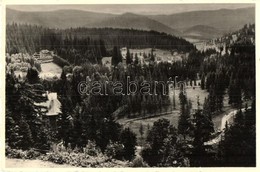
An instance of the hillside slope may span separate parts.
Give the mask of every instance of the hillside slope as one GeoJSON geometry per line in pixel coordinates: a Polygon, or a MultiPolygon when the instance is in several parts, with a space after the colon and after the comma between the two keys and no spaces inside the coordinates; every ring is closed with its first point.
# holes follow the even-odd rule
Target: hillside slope
{"type": "Polygon", "coordinates": [[[18,23],[36,25],[40,25],[44,27],[55,28],[64,29],[74,27],[84,27],[82,26],[92,27],[93,23],[97,21],[105,20],[109,18],[114,16],[113,14],[97,13],[84,11],[76,10],[62,10],[46,12],[30,12],[20,11],[9,9],[7,7],[6,14],[6,22],[9,23],[14,23],[12,22],[18,23]]]}
{"type": "Polygon", "coordinates": [[[194,38],[206,39],[210,39],[220,37],[223,33],[223,32],[213,27],[202,25],[195,25],[197,26],[193,26],[187,29],[183,32],[183,37],[194,38]]]}
{"type": "Polygon", "coordinates": [[[255,9],[252,7],[248,8],[244,8],[232,10],[230,9],[211,10],[209,11],[196,11],[190,12],[180,13],[169,15],[153,15],[147,16],[150,18],[158,21],[172,28],[183,30],[196,25],[204,25],[217,28],[217,29],[222,30],[228,31],[231,30],[236,30],[242,27],[243,27],[244,24],[249,23],[255,23],[255,9]]]}
{"type": "Polygon", "coordinates": [[[7,8],[6,15],[7,16],[6,21],[8,23],[17,23],[24,24],[39,25],[50,28],[56,28],[63,29],[79,27],[87,27],[92,28],[96,27],[101,28],[107,27],[118,28],[130,28],[142,30],[156,30],[154,31],[169,33],[167,34],[179,35],[179,32],[159,22],[144,16],[130,13],[126,13],[121,15],[108,14],[102,13],[98,13],[76,10],[62,10],[46,12],[29,12],[13,10],[7,8]]]}
{"type": "Polygon", "coordinates": [[[111,18],[107,20],[105,19],[99,22],[94,23],[93,27],[103,27],[122,28],[130,28],[144,30],[154,30],[159,32],[163,32],[174,35],[180,35],[180,32],[165,25],[159,22],[149,18],[145,16],[135,14],[131,13],[126,13],[121,15],[112,17],[111,18]]]}

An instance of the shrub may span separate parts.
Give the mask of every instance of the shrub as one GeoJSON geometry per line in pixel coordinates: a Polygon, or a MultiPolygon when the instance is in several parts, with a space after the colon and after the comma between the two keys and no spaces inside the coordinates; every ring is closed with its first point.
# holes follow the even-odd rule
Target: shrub
{"type": "Polygon", "coordinates": [[[88,143],[85,148],[83,148],[84,153],[91,156],[96,156],[101,153],[101,151],[96,145],[96,143],[90,140],[89,139],[88,143]]]}
{"type": "Polygon", "coordinates": [[[11,148],[7,145],[5,149],[5,153],[8,158],[12,158],[25,159],[35,159],[40,156],[41,156],[41,153],[32,149],[23,151],[24,150],[18,149],[13,149],[11,148]]]}
{"type": "Polygon", "coordinates": [[[136,134],[132,132],[129,128],[127,128],[123,130],[120,137],[120,140],[124,147],[124,148],[123,152],[124,151],[123,155],[126,160],[132,160],[135,156],[135,147],[137,143],[137,141],[136,134]]]}
{"type": "Polygon", "coordinates": [[[26,151],[14,149],[11,149],[7,144],[6,149],[6,156],[9,158],[29,159],[33,159],[37,158],[41,160],[48,161],[59,164],[68,164],[73,166],[88,167],[125,167],[129,166],[129,163],[125,161],[121,161],[109,158],[96,149],[95,146],[94,142],[90,142],[85,150],[87,152],[80,152],[77,150],[70,150],[70,152],[61,145],[52,145],[52,151],[48,153],[47,153],[43,156],[38,152],[31,149],[31,150],[26,151]],[[95,148],[93,152],[89,151],[92,146],[95,148]],[[90,154],[88,153],[95,155],[95,156],[88,155],[90,154]]]}
{"type": "Polygon", "coordinates": [[[115,159],[122,160],[123,158],[124,151],[124,147],[123,145],[116,142],[117,143],[114,143],[110,142],[107,147],[105,151],[105,153],[108,157],[115,158],[115,159]]]}
{"type": "Polygon", "coordinates": [[[136,156],[134,160],[131,162],[130,166],[133,167],[149,167],[147,163],[142,160],[144,159],[140,156],[136,156]]]}
{"type": "Polygon", "coordinates": [[[35,159],[40,156],[41,156],[41,153],[32,149],[31,149],[27,151],[26,155],[27,159],[35,159]]]}
{"type": "Polygon", "coordinates": [[[65,152],[64,153],[50,152],[52,153],[47,153],[44,159],[43,157],[43,160],[45,160],[53,162],[58,164],[62,164],[66,163],[66,157],[67,157],[69,153],[65,152]]]}

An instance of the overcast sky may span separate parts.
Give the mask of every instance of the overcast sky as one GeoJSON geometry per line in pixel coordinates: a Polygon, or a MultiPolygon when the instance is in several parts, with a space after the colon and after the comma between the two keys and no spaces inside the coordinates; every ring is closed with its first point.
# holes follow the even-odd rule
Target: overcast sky
{"type": "Polygon", "coordinates": [[[50,11],[64,9],[72,9],[88,11],[97,12],[108,13],[121,14],[127,12],[129,12],[139,14],[170,14],[190,11],[205,10],[215,10],[224,8],[229,9],[233,9],[249,7],[253,7],[255,5],[253,4],[170,4],[156,5],[158,4],[142,5],[138,4],[132,5],[134,4],[128,5],[110,5],[112,4],[106,5],[92,5],[88,4],[90,5],[8,5],[7,8],[24,11],[50,11]]]}

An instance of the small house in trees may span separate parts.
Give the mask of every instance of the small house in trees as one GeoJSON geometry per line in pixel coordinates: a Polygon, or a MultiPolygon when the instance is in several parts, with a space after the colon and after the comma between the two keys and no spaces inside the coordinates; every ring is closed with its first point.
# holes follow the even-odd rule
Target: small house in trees
{"type": "Polygon", "coordinates": [[[50,92],[49,94],[48,90],[45,95],[47,96],[47,101],[45,102],[39,103],[35,103],[35,105],[41,106],[46,108],[47,109],[47,113],[46,111],[45,116],[56,116],[60,114],[61,112],[61,104],[57,97],[57,93],[53,92],[50,92]]]}
{"type": "Polygon", "coordinates": [[[44,63],[53,61],[53,59],[54,53],[51,51],[45,50],[41,50],[39,54],[34,54],[34,56],[39,62],[44,63]]]}
{"type": "Polygon", "coordinates": [[[102,60],[102,65],[108,67],[110,69],[112,61],[112,57],[103,57],[102,60]]]}
{"type": "Polygon", "coordinates": [[[128,48],[124,47],[120,49],[122,57],[122,59],[126,60],[124,59],[126,59],[127,49],[128,48]]]}
{"type": "Polygon", "coordinates": [[[45,102],[48,110],[46,114],[46,116],[55,116],[59,114],[60,113],[61,113],[60,107],[61,109],[61,104],[57,98],[57,93],[47,93],[48,100],[45,102]]]}
{"type": "Polygon", "coordinates": [[[236,42],[238,38],[236,34],[233,34],[232,37],[233,42],[236,42]]]}
{"type": "Polygon", "coordinates": [[[49,121],[50,126],[53,131],[56,132],[57,126],[56,121],[58,116],[61,112],[61,104],[57,97],[57,93],[53,92],[50,93],[47,91],[46,95],[48,99],[47,101],[39,104],[38,105],[45,107],[47,109],[47,113],[46,111],[45,116],[49,121]]]}

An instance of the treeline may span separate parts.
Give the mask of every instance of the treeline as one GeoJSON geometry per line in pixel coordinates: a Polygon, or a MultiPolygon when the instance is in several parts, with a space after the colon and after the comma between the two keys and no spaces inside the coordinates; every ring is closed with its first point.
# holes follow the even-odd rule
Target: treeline
{"type": "Polygon", "coordinates": [[[32,54],[43,49],[53,50],[60,56],[71,63],[78,65],[88,61],[92,63],[100,63],[103,56],[107,56],[112,54],[112,50],[113,46],[135,48],[157,48],[187,52],[196,48],[193,45],[183,39],[162,33],[151,31],[145,31],[129,29],[95,28],[73,28],[64,30],[44,28],[40,26],[24,25],[15,24],[8,24],[6,28],[6,52],[10,54],[21,52],[27,52],[32,54]]]}
{"type": "Polygon", "coordinates": [[[147,31],[131,29],[104,28],[72,28],[64,30],[66,34],[70,35],[84,38],[85,37],[91,37],[95,39],[99,39],[104,40],[107,49],[111,49],[115,46],[121,47],[138,48],[155,48],[171,50],[175,49],[178,51],[188,52],[196,48],[193,45],[187,41],[181,38],[170,35],[165,33],[161,33],[156,31],[147,31]]]}

